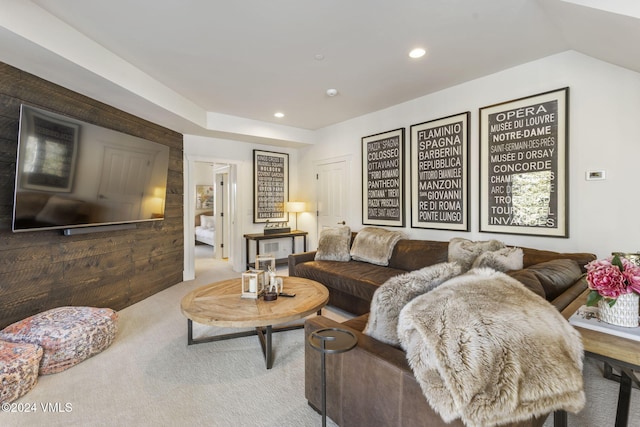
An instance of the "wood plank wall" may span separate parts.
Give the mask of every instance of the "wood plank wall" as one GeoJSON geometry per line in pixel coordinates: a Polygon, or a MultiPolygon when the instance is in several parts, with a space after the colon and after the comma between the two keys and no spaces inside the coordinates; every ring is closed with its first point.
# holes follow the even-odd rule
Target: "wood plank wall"
{"type": "Polygon", "coordinates": [[[57,306],[80,305],[107,307],[119,310],[182,281],[183,263],[183,141],[182,135],[71,91],[0,62],[0,328],[31,315],[57,306]],[[163,221],[136,223],[136,229],[64,237],[59,230],[12,233],[11,228],[20,103],[26,103],[169,146],[170,156],[165,217],[163,221]]]}

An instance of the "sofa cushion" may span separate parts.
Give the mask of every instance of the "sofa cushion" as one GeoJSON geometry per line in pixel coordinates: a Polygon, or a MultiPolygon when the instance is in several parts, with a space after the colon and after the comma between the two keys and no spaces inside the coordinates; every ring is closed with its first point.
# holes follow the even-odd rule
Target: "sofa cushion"
{"type": "Polygon", "coordinates": [[[546,299],[545,291],[536,274],[528,269],[522,269],[518,270],[507,271],[506,274],[522,283],[526,287],[535,293],[546,299]]]}
{"type": "Polygon", "coordinates": [[[316,260],[322,260],[346,262],[350,260],[350,252],[351,234],[350,227],[346,226],[340,226],[342,227],[328,228],[321,230],[319,238],[318,247],[315,257],[316,260]]]}
{"type": "Polygon", "coordinates": [[[436,241],[405,239],[401,239],[396,244],[389,262],[389,267],[407,271],[412,271],[442,262],[447,262],[447,251],[449,243],[446,241],[436,241]]]}
{"type": "Polygon", "coordinates": [[[372,227],[365,227],[357,233],[350,251],[351,258],[357,261],[362,261],[377,265],[386,266],[388,265],[394,248],[397,242],[405,237],[404,233],[397,231],[392,231],[380,228],[372,227]]]}
{"type": "Polygon", "coordinates": [[[591,253],[562,253],[551,251],[528,248],[523,248],[524,254],[524,267],[526,268],[533,265],[557,259],[571,259],[576,261],[581,269],[582,272],[586,272],[584,267],[587,263],[596,259],[595,255],[591,253]]]}
{"type": "Polygon", "coordinates": [[[530,266],[527,269],[535,274],[545,290],[546,297],[550,302],[557,297],[579,279],[582,273],[579,265],[575,260],[567,259],[557,259],[530,266]]]}
{"type": "Polygon", "coordinates": [[[448,262],[457,262],[460,264],[463,273],[469,270],[472,266],[476,258],[481,254],[488,251],[495,251],[505,247],[504,243],[496,240],[482,241],[473,241],[462,238],[452,238],[449,243],[448,250],[448,262]]]}
{"type": "Polygon", "coordinates": [[[391,277],[405,273],[404,271],[357,261],[344,262],[328,261],[313,261],[300,264],[295,267],[295,275],[299,277],[304,277],[321,283],[328,287],[330,291],[337,290],[365,301],[370,302],[376,289],[391,277]]]}
{"type": "Polygon", "coordinates": [[[487,267],[491,268],[497,271],[503,272],[511,270],[518,270],[523,268],[523,252],[521,248],[508,247],[493,251],[484,252],[477,257],[472,264],[472,268],[487,267]]]}
{"type": "Polygon", "coordinates": [[[399,346],[399,341],[397,331],[399,313],[406,304],[416,297],[432,290],[450,278],[459,275],[461,271],[459,263],[441,263],[418,270],[393,277],[388,280],[375,291],[371,304],[369,320],[365,329],[364,333],[390,345],[399,346]]]}

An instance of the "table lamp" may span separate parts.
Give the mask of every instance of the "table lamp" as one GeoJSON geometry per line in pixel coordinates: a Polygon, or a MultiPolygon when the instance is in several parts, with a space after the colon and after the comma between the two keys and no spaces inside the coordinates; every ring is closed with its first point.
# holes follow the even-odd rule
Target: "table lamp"
{"type": "Polygon", "coordinates": [[[306,203],[304,202],[300,202],[290,201],[286,203],[286,208],[287,212],[296,214],[295,229],[296,231],[297,229],[297,216],[299,212],[304,212],[306,209],[306,203]]]}

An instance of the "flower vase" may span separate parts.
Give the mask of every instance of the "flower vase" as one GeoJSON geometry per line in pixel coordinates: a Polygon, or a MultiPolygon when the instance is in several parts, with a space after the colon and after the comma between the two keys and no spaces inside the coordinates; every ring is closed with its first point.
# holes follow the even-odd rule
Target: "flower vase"
{"type": "Polygon", "coordinates": [[[599,317],[601,321],[617,326],[628,327],[639,327],[639,316],[640,296],[634,292],[626,294],[620,295],[617,299],[615,304],[611,307],[605,299],[599,300],[599,317]]]}

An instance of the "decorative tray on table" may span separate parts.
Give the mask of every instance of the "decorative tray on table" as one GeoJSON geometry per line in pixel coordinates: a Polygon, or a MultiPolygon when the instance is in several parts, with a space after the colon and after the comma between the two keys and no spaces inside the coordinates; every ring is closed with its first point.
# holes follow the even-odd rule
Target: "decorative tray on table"
{"type": "Polygon", "coordinates": [[[569,319],[570,324],[587,329],[610,334],[637,341],[640,341],[640,327],[625,327],[613,325],[602,321],[598,318],[599,311],[598,307],[589,307],[583,304],[569,319]]]}

